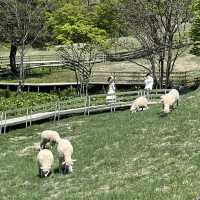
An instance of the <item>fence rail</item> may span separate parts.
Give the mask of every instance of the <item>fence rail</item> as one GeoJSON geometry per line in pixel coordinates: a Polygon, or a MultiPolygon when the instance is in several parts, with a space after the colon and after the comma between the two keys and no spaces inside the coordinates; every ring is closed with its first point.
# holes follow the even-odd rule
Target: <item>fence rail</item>
{"type": "MultiPolygon", "coordinates": [[[[83,97],[80,97],[65,101],[53,102],[46,104],[38,106],[28,107],[20,109],[0,111],[0,133],[6,133],[7,127],[15,126],[21,124],[25,124],[25,127],[31,126],[32,122],[51,118],[55,121],[60,119],[61,116],[77,114],[81,114],[88,115],[92,112],[107,111],[114,111],[118,108],[129,108],[132,103],[137,96],[146,95],[145,91],[141,90],[133,91],[116,93],[116,102],[107,105],[106,98],[106,94],[92,95],[87,98],[83,97]]],[[[151,94],[149,97],[151,101],[150,104],[159,103],[159,99],[160,95],[168,92],[169,90],[155,89],[157,90],[152,90],[151,94]]]]}
{"type": "MultiPolygon", "coordinates": [[[[146,73],[145,71],[137,72],[129,71],[131,72],[123,72],[119,71],[111,72],[97,71],[93,71],[91,78],[91,82],[107,83],[107,78],[111,75],[115,77],[115,80],[117,84],[123,83],[126,84],[143,84],[144,78],[146,73]]],[[[31,72],[34,68],[38,68],[42,67],[44,69],[45,67],[50,69],[53,68],[65,67],[65,64],[62,63],[57,55],[34,55],[32,56],[26,56],[24,57],[24,61],[25,69],[27,73],[33,73],[31,72]]],[[[193,70],[195,71],[173,72],[171,73],[170,80],[175,84],[187,84],[189,85],[199,81],[200,79],[200,70],[193,70]]],[[[9,58],[7,57],[0,57],[0,72],[3,73],[9,73],[9,58]]],[[[104,62],[108,59],[106,54],[100,52],[97,56],[96,62],[104,62]]],[[[130,54],[130,52],[124,52],[116,54],[118,56],[123,56],[127,54],[130,54]]],[[[20,61],[19,55],[16,60],[17,60],[17,65],[19,65],[19,59],[20,61]]],[[[164,76],[164,82],[166,77],[165,78],[165,73],[164,76]]],[[[158,71],[156,74],[159,75],[158,71]]]]}

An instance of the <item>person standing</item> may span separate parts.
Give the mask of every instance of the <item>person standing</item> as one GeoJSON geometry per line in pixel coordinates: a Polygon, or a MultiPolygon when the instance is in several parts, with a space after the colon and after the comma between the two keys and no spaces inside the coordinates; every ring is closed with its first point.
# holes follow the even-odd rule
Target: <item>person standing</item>
{"type": "Polygon", "coordinates": [[[149,97],[149,96],[153,88],[154,81],[153,78],[150,73],[147,73],[145,78],[144,85],[145,83],[145,88],[144,88],[147,93],[148,99],[149,97]]]}
{"type": "Polygon", "coordinates": [[[115,86],[114,77],[112,76],[110,76],[107,81],[108,81],[109,87],[106,98],[106,102],[110,104],[115,103],[116,102],[116,98],[115,91],[116,90],[115,86]]]}

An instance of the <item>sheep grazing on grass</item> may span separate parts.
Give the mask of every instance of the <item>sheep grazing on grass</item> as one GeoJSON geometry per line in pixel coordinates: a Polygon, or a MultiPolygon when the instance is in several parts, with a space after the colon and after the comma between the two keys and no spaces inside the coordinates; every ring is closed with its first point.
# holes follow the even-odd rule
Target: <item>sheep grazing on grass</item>
{"type": "Polygon", "coordinates": [[[141,97],[136,98],[133,103],[130,109],[131,112],[136,112],[141,110],[148,109],[148,101],[146,97],[145,96],[141,96],[141,97]]]}
{"type": "Polygon", "coordinates": [[[73,165],[73,161],[71,157],[73,152],[73,148],[70,142],[68,142],[70,141],[66,139],[62,139],[60,140],[59,140],[57,148],[59,160],[59,169],[60,173],[61,173],[65,174],[73,171],[72,166],[73,165]]]}
{"type": "Polygon", "coordinates": [[[52,144],[59,143],[57,142],[61,139],[58,132],[50,130],[46,130],[41,133],[41,138],[40,147],[41,149],[45,149],[47,144],[48,143],[52,144]]]}
{"type": "Polygon", "coordinates": [[[176,103],[178,107],[179,93],[176,89],[172,89],[168,94],[164,95],[161,96],[161,102],[163,105],[163,112],[165,113],[169,113],[173,108],[174,110],[174,106],[176,103]]]}
{"type": "Polygon", "coordinates": [[[44,149],[40,151],[39,152],[37,156],[37,159],[39,171],[39,175],[42,179],[42,177],[46,177],[50,175],[52,171],[52,167],[53,165],[54,159],[53,155],[51,151],[47,149],[44,149]]]}

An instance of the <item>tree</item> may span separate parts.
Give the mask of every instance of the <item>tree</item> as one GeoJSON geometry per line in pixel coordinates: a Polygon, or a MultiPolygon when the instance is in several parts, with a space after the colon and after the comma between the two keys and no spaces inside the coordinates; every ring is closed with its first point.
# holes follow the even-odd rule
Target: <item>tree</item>
{"type": "Polygon", "coordinates": [[[174,68],[176,60],[180,55],[187,44],[186,26],[189,21],[191,17],[191,6],[192,0],[136,0],[134,1],[128,0],[121,2],[121,13],[123,13],[126,26],[128,32],[139,41],[141,47],[151,52],[147,59],[151,62],[151,69],[153,73],[154,77],[156,77],[156,66],[159,66],[160,75],[159,78],[161,87],[163,87],[163,79],[165,74],[166,78],[165,83],[165,87],[168,87],[170,84],[170,75],[174,68]]]}
{"type": "Polygon", "coordinates": [[[75,4],[69,3],[58,9],[55,12],[49,13],[49,26],[52,30],[55,38],[58,43],[65,45],[57,51],[61,58],[63,63],[75,72],[75,76],[77,80],[77,88],[80,82],[81,87],[79,90],[80,94],[88,96],[88,87],[91,74],[94,63],[98,50],[105,44],[106,34],[104,30],[94,27],[90,20],[86,16],[86,12],[85,7],[75,4]]]}
{"type": "Polygon", "coordinates": [[[200,0],[194,0],[193,3],[193,7],[192,11],[193,15],[193,20],[190,34],[191,38],[194,43],[192,50],[191,48],[191,53],[193,53],[195,55],[199,56],[200,54],[200,46],[199,48],[200,42],[200,0]]]}
{"type": "Polygon", "coordinates": [[[122,28],[122,21],[118,16],[118,11],[116,8],[118,4],[118,0],[104,0],[99,3],[99,4],[95,6],[92,12],[90,13],[93,24],[97,27],[101,29],[105,30],[110,37],[118,37],[122,35],[126,35],[122,28]]]}
{"type": "Polygon", "coordinates": [[[10,54],[10,63],[11,71],[15,74],[17,74],[16,59],[16,52],[19,51],[20,56],[20,60],[19,77],[20,83],[24,83],[24,61],[25,49],[28,44],[30,45],[34,43],[37,39],[40,34],[44,29],[44,13],[47,7],[47,0],[0,0],[0,15],[1,19],[0,25],[1,33],[1,38],[6,41],[11,43],[10,54]]]}

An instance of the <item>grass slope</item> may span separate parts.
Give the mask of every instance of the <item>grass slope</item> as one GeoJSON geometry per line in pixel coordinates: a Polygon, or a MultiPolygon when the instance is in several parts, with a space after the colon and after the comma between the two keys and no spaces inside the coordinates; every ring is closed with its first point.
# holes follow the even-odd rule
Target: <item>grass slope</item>
{"type": "MultiPolygon", "coordinates": [[[[110,199],[120,200],[124,199],[145,200],[185,200],[194,199],[200,195],[199,187],[200,183],[200,125],[199,120],[200,112],[199,108],[200,98],[200,92],[195,92],[188,95],[184,96],[178,109],[166,117],[160,117],[160,106],[153,106],[144,113],[135,113],[131,115],[128,111],[122,111],[114,113],[105,113],[86,117],[82,116],[78,116],[62,120],[55,126],[52,122],[39,125],[35,125],[27,129],[20,129],[12,131],[8,134],[0,137],[0,190],[1,200],[15,199],[26,200],[46,199],[51,200],[57,199],[61,200],[84,199],[101,199],[105,200],[110,199]],[[68,137],[71,141],[74,147],[74,153],[73,158],[77,160],[74,165],[74,173],[64,176],[55,173],[50,177],[46,179],[41,179],[37,177],[36,153],[27,148],[40,141],[37,133],[45,129],[51,129],[59,131],[63,137],[68,137]]],[[[55,169],[58,165],[55,149],[54,147],[55,163],[55,169]]]]}

